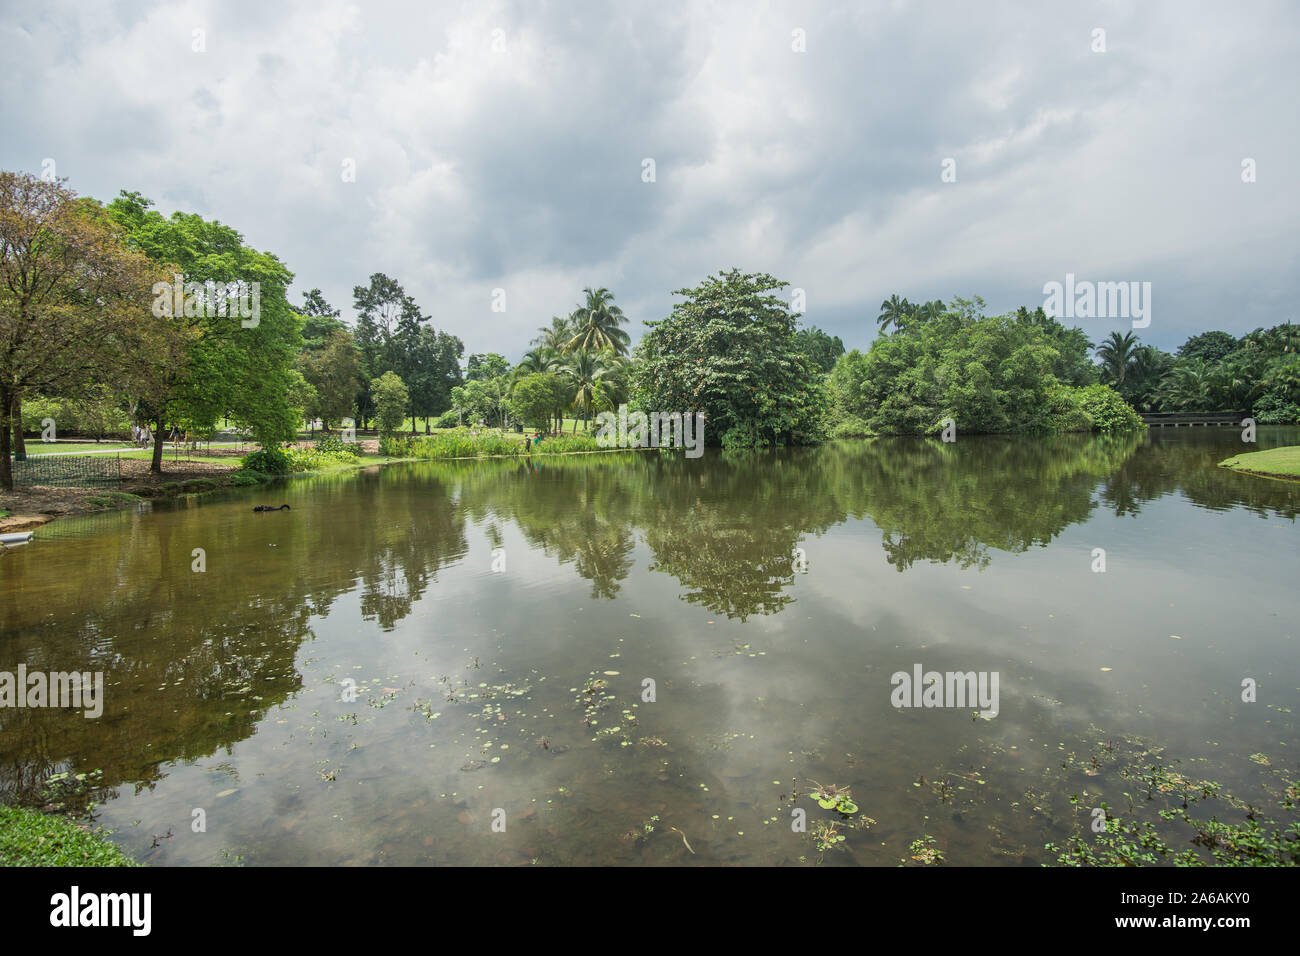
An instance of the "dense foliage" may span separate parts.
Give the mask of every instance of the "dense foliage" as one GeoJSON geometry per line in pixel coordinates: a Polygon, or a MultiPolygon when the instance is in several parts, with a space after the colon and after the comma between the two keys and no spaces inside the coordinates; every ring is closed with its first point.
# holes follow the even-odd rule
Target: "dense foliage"
{"type": "Polygon", "coordinates": [[[1130,408],[1126,413],[1119,395],[1095,384],[1096,373],[1088,357],[1090,344],[1080,330],[1067,328],[1041,312],[1021,310],[1015,315],[987,317],[982,314],[983,301],[956,299],[951,307],[938,308],[939,302],[889,321],[898,331],[878,337],[866,355],[855,350],[841,357],[827,382],[833,400],[832,433],[842,438],[868,430],[891,434],[938,434],[950,418],[961,433],[1055,432],[1136,427],[1141,422],[1130,408]]]}
{"type": "Polygon", "coordinates": [[[771,293],[787,285],[767,274],[743,274],[735,269],[712,276],[696,287],[675,292],[686,300],[675,305],[669,318],[645,323],[650,329],[637,348],[633,372],[635,401],[642,410],[670,412],[703,412],[706,417],[706,442],[727,447],[751,447],[814,443],[824,437],[826,400],[820,374],[796,341],[796,320],[785,301],[771,293]]]}
{"type": "MultiPolygon", "coordinates": [[[[598,414],[627,404],[642,412],[703,412],[706,443],[731,448],[789,445],[881,434],[935,435],[949,418],[962,433],[1043,433],[1140,427],[1139,411],[1243,411],[1263,424],[1300,422],[1300,325],[1286,323],[1238,337],[1217,329],[1192,336],[1173,354],[1142,343],[1132,331],[1110,333],[1098,344],[1037,309],[986,317],[981,299],[914,302],[895,294],[880,303],[877,337],[868,350],[845,352],[842,340],[814,326],[804,327],[778,292],[787,285],[768,275],[731,269],[675,293],[682,297],[667,317],[653,322],[632,355],[628,319],[607,287],[586,287],[574,308],[543,325],[517,363],[496,352],[471,354],[462,371],[462,341],[435,328],[399,281],[380,272],[353,288],[354,324],[313,288],[294,309],[285,298],[293,275],[274,255],[249,247],[231,227],[184,212],[164,217],[141,194],[124,191],[107,206],[35,177],[0,173],[0,337],[10,345],[0,359],[0,487],[11,483],[8,449],[54,418],[60,436],[121,437],[141,423],[154,432],[153,469],[161,470],[163,442],[174,425],[197,438],[211,436],[223,419],[264,447],[253,473],[283,474],[295,465],[279,450],[302,430],[374,422],[386,438],[424,418],[424,432],[467,425],[577,435],[598,414]],[[210,309],[228,287],[247,289],[259,289],[257,320],[210,309]],[[161,279],[186,283],[163,314],[144,293],[161,279]]],[[[341,443],[316,446],[316,457],[346,455],[341,443]]]]}

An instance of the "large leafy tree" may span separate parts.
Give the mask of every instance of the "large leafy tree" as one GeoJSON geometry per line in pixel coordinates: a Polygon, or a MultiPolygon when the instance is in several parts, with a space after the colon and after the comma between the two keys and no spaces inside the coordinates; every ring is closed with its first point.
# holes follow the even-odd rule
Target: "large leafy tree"
{"type": "Polygon", "coordinates": [[[389,370],[371,382],[371,393],[374,398],[376,420],[382,435],[388,436],[394,434],[404,420],[410,400],[408,390],[398,375],[389,370]]]}
{"type": "MultiPolygon", "coordinates": [[[[142,405],[156,429],[151,470],[161,471],[165,426],[172,421],[202,434],[211,432],[222,415],[249,431],[263,447],[292,439],[301,423],[300,412],[290,401],[296,359],[301,349],[301,318],[287,303],[286,291],[294,276],[275,256],[246,246],[239,231],[193,214],[174,213],[169,219],[151,208],[152,202],[135,192],[124,191],[107,208],[127,232],[131,243],[156,262],[174,264],[185,284],[198,283],[207,290],[192,313],[187,295],[182,324],[193,340],[182,359],[153,360],[157,372],[155,385],[143,397],[142,405]],[[220,304],[220,290],[234,285],[251,295],[256,290],[257,315],[248,319],[220,304]]],[[[173,306],[172,319],[182,320],[173,306]]]]}
{"type": "Polygon", "coordinates": [[[546,372],[529,372],[520,376],[512,383],[510,403],[515,416],[527,426],[540,429],[548,427],[555,414],[557,408],[562,408],[570,401],[568,384],[557,374],[546,372]]]}
{"type": "Polygon", "coordinates": [[[571,315],[572,336],[565,345],[565,350],[582,349],[598,351],[608,349],[619,355],[625,354],[630,342],[629,336],[620,326],[629,322],[619,306],[614,304],[614,294],[604,287],[593,289],[589,287],[583,289],[586,301],[571,315]]]}
{"type": "Polygon", "coordinates": [[[646,323],[650,330],[638,346],[634,374],[634,396],[641,409],[668,412],[703,412],[707,418],[706,439],[728,447],[815,443],[824,436],[825,398],[816,369],[795,340],[797,318],[784,300],[772,293],[788,285],[765,273],[743,273],[735,269],[708,277],[699,286],[674,292],[684,298],[665,319],[646,323]]]}
{"type": "Polygon", "coordinates": [[[452,407],[451,391],[462,383],[460,360],[464,350],[462,341],[455,335],[426,326],[420,328],[410,355],[407,383],[411,395],[412,432],[415,428],[414,419],[417,415],[425,417],[425,427],[428,432],[429,417],[441,414],[452,407]]]}
{"type": "Polygon", "coordinates": [[[1177,350],[1177,356],[1181,359],[1193,360],[1198,359],[1207,362],[1214,362],[1224,359],[1239,348],[1238,340],[1228,332],[1213,330],[1192,336],[1177,350]]]}
{"type": "MultiPolygon", "coordinates": [[[[510,388],[512,394],[520,381],[528,376],[540,373],[557,373],[564,363],[564,356],[558,347],[540,345],[525,352],[519,364],[511,371],[510,388]]],[[[551,427],[555,430],[561,430],[564,411],[572,402],[573,396],[569,389],[568,380],[557,374],[552,377],[558,385],[558,391],[552,389],[551,394],[555,400],[551,408],[551,427]]]]}
{"type": "Polygon", "coordinates": [[[895,334],[878,337],[867,354],[850,353],[841,359],[829,380],[834,403],[833,427],[836,435],[859,435],[868,429],[877,433],[932,434],[941,430],[944,419],[951,418],[963,433],[1083,430],[1093,427],[1130,426],[1135,419],[1129,414],[1099,424],[1088,409],[1105,406],[1105,396],[1120,400],[1113,392],[1095,393],[1072,385],[1071,374],[1084,355],[1085,341],[1046,318],[1023,311],[1015,315],[984,317],[982,300],[955,298],[951,307],[930,322],[907,325],[895,334]],[[1074,350],[1070,360],[1062,360],[1065,347],[1074,350]]]}
{"type": "Polygon", "coordinates": [[[314,388],[314,394],[305,411],[309,418],[320,418],[326,431],[334,424],[353,414],[360,371],[360,356],[349,331],[344,327],[334,331],[327,339],[322,348],[304,353],[301,359],[301,370],[305,380],[314,388]]]}
{"type": "Polygon", "coordinates": [[[1019,324],[1035,327],[1044,333],[1058,353],[1058,359],[1053,365],[1052,372],[1059,382],[1074,386],[1084,386],[1098,381],[1098,370],[1092,359],[1094,347],[1084,330],[1078,327],[1066,327],[1056,319],[1048,315],[1040,305],[1033,312],[1023,307],[1017,309],[1016,320],[1019,324]]]}
{"type": "Polygon", "coordinates": [[[10,463],[12,419],[21,415],[20,401],[24,394],[50,394],[72,399],[91,397],[105,384],[128,391],[156,356],[172,354],[173,326],[152,313],[152,285],[165,275],[141,253],[130,249],[119,226],[94,200],[82,199],[60,182],[48,182],[27,174],[0,172],[0,488],[13,489],[13,477],[10,463]]]}
{"type": "Polygon", "coordinates": [[[347,328],[340,317],[341,313],[327,302],[319,289],[314,288],[304,294],[304,303],[299,312],[304,318],[302,333],[305,350],[312,351],[324,348],[327,342],[336,331],[347,328]]]}
{"type": "Polygon", "coordinates": [[[366,286],[355,286],[353,290],[354,306],[357,316],[354,331],[354,340],[360,353],[361,365],[361,388],[357,397],[357,404],[362,426],[367,422],[373,410],[371,386],[384,372],[395,369],[394,340],[404,313],[409,317],[413,304],[398,281],[382,273],[373,273],[366,286]]]}
{"type": "Polygon", "coordinates": [[[475,353],[468,356],[465,374],[465,381],[487,381],[505,375],[509,370],[509,362],[505,357],[497,353],[475,353]]]}

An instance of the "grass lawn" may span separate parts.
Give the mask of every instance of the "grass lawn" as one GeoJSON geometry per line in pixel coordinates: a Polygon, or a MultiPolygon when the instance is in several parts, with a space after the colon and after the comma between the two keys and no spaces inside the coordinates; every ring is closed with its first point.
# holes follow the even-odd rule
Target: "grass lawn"
{"type": "Polygon", "coordinates": [[[46,815],[31,809],[0,806],[0,866],[83,866],[110,867],[138,865],[111,842],[59,817],[46,815]]]}
{"type": "Polygon", "coordinates": [[[48,443],[29,439],[25,441],[26,453],[29,457],[45,454],[56,453],[78,453],[91,451],[106,452],[117,450],[129,450],[135,446],[128,443],[107,440],[99,443],[91,442],[52,442],[48,443]]]}
{"type": "Polygon", "coordinates": [[[1233,470],[1270,477],[1292,479],[1300,479],[1300,446],[1285,446],[1264,451],[1241,454],[1220,462],[1220,466],[1229,468],[1233,470]]]}
{"type": "MultiPolygon", "coordinates": [[[[152,457],[152,447],[145,449],[130,443],[107,441],[99,443],[89,442],[69,442],[45,443],[38,440],[27,440],[26,445],[26,452],[29,458],[49,454],[83,454],[89,452],[118,453],[125,457],[152,457]]],[[[237,447],[235,442],[212,442],[213,447],[237,447]]],[[[164,457],[171,458],[174,453],[172,446],[168,443],[164,448],[164,457]]],[[[247,447],[251,450],[257,446],[250,442],[247,447]]]]}

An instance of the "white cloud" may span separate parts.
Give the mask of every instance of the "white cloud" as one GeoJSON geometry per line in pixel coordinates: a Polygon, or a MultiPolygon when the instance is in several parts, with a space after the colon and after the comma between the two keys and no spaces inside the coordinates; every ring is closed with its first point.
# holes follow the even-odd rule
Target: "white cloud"
{"type": "Polygon", "coordinates": [[[609,285],[637,324],[670,308],[670,291],[728,266],[769,271],[809,291],[808,317],[858,346],[870,339],[877,303],[893,291],[916,299],[980,293],[998,310],[1040,302],[1042,283],[1069,271],[1102,279],[1152,279],[1158,310],[1147,338],[1170,349],[1203,328],[1247,329],[1296,317],[1276,310],[1296,297],[1294,224],[1300,201],[1289,162],[1300,146],[1292,93],[1299,85],[1292,49],[1298,14],[1278,3],[1243,19],[1225,8],[1174,3],[1086,10],[920,6],[898,3],[836,8],[715,3],[648,8],[500,3],[417,5],[304,2],[284,4],[43,5],[12,12],[0,33],[8,55],[0,70],[0,167],[35,171],[50,156],[77,190],[108,200],[121,188],[142,190],[163,208],[198,212],[238,227],[252,244],[276,253],[296,272],[295,294],[317,285],[348,315],[352,288],[377,270],[399,278],[439,326],[463,337],[469,350],[521,353],[534,328],[577,302],[582,285],[609,285]],[[508,289],[508,312],[486,312],[492,287],[508,289]],[[1240,160],[1257,159],[1259,183],[1240,183],[1240,160]],[[1107,28],[1107,53],[1089,51],[1092,27],[1107,28]],[[940,183],[940,162],[957,159],[958,182],[940,183]],[[641,183],[641,160],[656,159],[657,183],[641,183]],[[807,53],[790,50],[793,28],[807,31],[807,53]],[[206,29],[206,53],[191,51],[193,29],[206,29]],[[356,161],[356,183],[341,180],[343,160],[356,161]],[[506,51],[491,49],[498,28],[506,51]]]}

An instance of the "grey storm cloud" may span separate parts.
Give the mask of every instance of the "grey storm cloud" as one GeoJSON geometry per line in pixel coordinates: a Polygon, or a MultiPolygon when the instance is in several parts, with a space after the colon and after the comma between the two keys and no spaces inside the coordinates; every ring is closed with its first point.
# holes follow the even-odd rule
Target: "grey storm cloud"
{"type": "MultiPolygon", "coordinates": [[[[1043,303],[1042,285],[1071,273],[1088,280],[1153,282],[1152,324],[1141,337],[1168,349],[1208,327],[1239,333],[1297,317],[1297,115],[1299,10],[1281,2],[1240,9],[1226,4],[690,3],[307,3],[11,4],[1,22],[0,167],[38,172],[48,158],[79,192],[107,200],[125,187],[152,197],[163,211],[190,210],[237,227],[254,246],[277,253],[296,274],[295,297],[315,285],[350,316],[351,288],[379,270],[400,279],[438,326],[461,336],[470,350],[520,354],[535,328],[577,304],[583,285],[610,286],[637,327],[672,308],[672,291],[729,267],[769,272],[807,291],[807,319],[859,347],[870,342],[880,301],[894,292],[916,300],[982,295],[994,312],[1043,303]],[[1258,182],[1241,182],[1243,159],[1257,162],[1258,182]],[[507,290],[507,312],[490,310],[494,288],[507,290]],[[956,161],[956,183],[940,181],[945,159],[956,161]],[[655,182],[642,182],[644,159],[655,160],[655,182]],[[1105,52],[1092,49],[1097,28],[1105,31],[1105,52]]],[[[1123,322],[1080,322],[1096,340],[1123,322]]]]}

